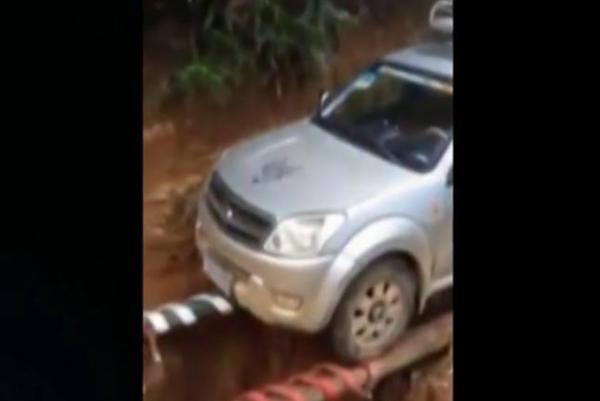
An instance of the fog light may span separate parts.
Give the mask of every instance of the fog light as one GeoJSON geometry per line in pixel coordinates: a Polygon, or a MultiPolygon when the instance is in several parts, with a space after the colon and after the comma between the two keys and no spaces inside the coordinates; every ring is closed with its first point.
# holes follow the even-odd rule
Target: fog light
{"type": "Polygon", "coordinates": [[[302,304],[302,298],[295,296],[287,294],[276,292],[274,297],[277,304],[283,308],[292,310],[296,310],[300,308],[302,304]]]}

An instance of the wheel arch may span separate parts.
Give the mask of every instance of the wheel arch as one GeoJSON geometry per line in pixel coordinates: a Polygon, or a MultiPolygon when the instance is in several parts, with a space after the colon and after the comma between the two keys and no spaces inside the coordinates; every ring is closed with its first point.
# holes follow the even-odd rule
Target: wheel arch
{"type": "Polygon", "coordinates": [[[433,259],[426,235],[420,227],[408,219],[395,217],[375,222],[362,230],[352,238],[336,258],[325,281],[324,291],[331,291],[328,297],[329,299],[325,305],[325,312],[321,326],[324,327],[330,324],[342,298],[353,281],[366,269],[375,263],[387,258],[401,258],[408,263],[417,280],[417,305],[419,313],[423,308],[425,301],[426,289],[430,282],[433,263],[433,259]]]}

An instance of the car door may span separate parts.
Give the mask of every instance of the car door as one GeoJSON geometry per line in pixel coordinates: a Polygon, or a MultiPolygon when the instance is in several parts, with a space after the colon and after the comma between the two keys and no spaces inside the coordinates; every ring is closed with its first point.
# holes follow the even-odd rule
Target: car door
{"type": "Polygon", "coordinates": [[[446,169],[445,178],[441,192],[441,200],[442,218],[438,227],[439,232],[436,256],[435,277],[436,281],[448,279],[452,276],[453,268],[453,167],[451,163],[446,169]]]}

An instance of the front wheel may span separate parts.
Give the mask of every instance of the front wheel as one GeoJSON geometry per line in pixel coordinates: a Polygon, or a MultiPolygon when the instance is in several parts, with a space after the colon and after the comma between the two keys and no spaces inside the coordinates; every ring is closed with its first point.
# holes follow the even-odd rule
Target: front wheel
{"type": "Polygon", "coordinates": [[[369,267],[355,279],[342,299],[333,318],[331,329],[334,349],[338,355],[344,359],[354,361],[372,357],[379,355],[391,345],[407,327],[414,313],[416,296],[416,280],[406,261],[399,259],[377,262],[369,267]]]}

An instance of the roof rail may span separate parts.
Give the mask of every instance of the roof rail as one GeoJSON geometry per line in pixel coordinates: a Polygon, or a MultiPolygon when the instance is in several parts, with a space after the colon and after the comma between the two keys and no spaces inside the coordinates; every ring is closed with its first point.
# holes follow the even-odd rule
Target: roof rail
{"type": "Polygon", "coordinates": [[[430,27],[436,31],[446,35],[453,35],[453,0],[438,0],[432,7],[430,11],[429,18],[429,23],[430,27]]]}

